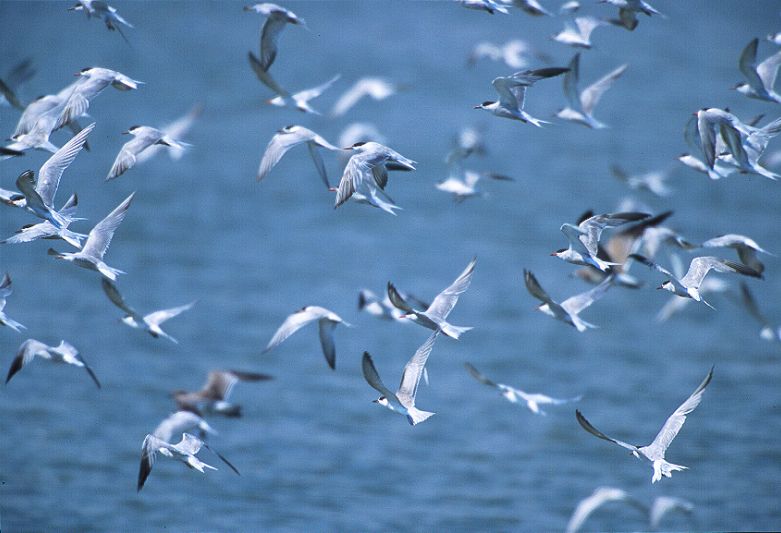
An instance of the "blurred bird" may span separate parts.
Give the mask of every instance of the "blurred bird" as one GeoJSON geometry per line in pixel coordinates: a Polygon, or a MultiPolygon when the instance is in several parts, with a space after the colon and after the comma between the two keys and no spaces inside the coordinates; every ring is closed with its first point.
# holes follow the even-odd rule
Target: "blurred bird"
{"type": "Polygon", "coordinates": [[[204,469],[218,470],[218,469],[199,460],[196,455],[205,444],[202,440],[188,433],[183,433],[181,441],[176,444],[171,444],[151,435],[147,435],[142,444],[142,449],[137,488],[137,492],[142,489],[154,465],[157,453],[182,462],[190,468],[205,474],[204,469]]]}
{"type": "Polygon", "coordinates": [[[663,517],[668,513],[677,510],[681,511],[687,514],[691,514],[694,508],[693,504],[687,500],[679,498],[664,496],[659,496],[654,499],[649,514],[650,529],[654,531],[657,530],[663,517]]]}
{"type": "Polygon", "coordinates": [[[440,331],[451,338],[459,339],[460,335],[474,328],[466,327],[455,326],[447,322],[447,318],[457,303],[459,296],[469,288],[477,260],[475,256],[453,283],[436,296],[431,304],[425,310],[415,309],[404,299],[392,283],[388,282],[387,292],[391,303],[397,308],[405,312],[403,316],[422,326],[435,331],[440,331]]]}
{"type": "Polygon", "coordinates": [[[494,382],[478,371],[474,366],[469,363],[465,363],[466,370],[479,382],[499,390],[501,395],[511,403],[525,402],[529,410],[535,414],[542,415],[547,415],[540,407],[540,405],[559,405],[580,400],[583,396],[579,396],[567,399],[556,399],[540,393],[527,393],[521,390],[499,383],[494,382]]]}
{"type": "Polygon", "coordinates": [[[746,236],[737,234],[726,234],[708,240],[702,243],[699,247],[706,248],[731,248],[735,249],[741,262],[759,274],[763,274],[765,268],[763,263],[757,259],[757,251],[772,256],[774,255],[761,247],[752,239],[746,236]]]}
{"type": "MultiPolygon", "coordinates": [[[[445,162],[450,165],[459,163],[473,154],[481,156],[485,155],[488,151],[484,136],[485,127],[477,127],[467,126],[460,129],[454,140],[454,146],[446,157],[445,162]]],[[[350,143],[343,143],[344,146],[350,143]]]]}
{"type": "Polygon", "coordinates": [[[156,145],[172,147],[178,150],[182,150],[188,145],[178,140],[173,139],[163,131],[149,126],[143,126],[135,125],[121,133],[125,135],[132,135],[133,139],[125,143],[120,150],[105,180],[109,181],[118,177],[136,165],[138,155],[142,153],[147,149],[156,145]]]}
{"type": "Polygon", "coordinates": [[[21,332],[20,329],[26,329],[25,326],[9,317],[3,312],[6,305],[7,299],[13,292],[11,279],[8,273],[5,273],[0,281],[0,326],[7,326],[17,332],[21,332]]]}
{"type": "Polygon", "coordinates": [[[594,436],[618,445],[631,451],[636,458],[644,458],[652,463],[654,472],[652,479],[652,484],[658,481],[663,477],[671,477],[672,472],[685,470],[689,467],[670,463],[665,460],[665,452],[675,438],[686,420],[687,415],[691,413],[700,403],[705,389],[711,381],[713,372],[713,366],[706,377],[695,390],[675,411],[666,421],[654,440],[651,444],[644,446],[638,446],[626,443],[609,437],[592,426],[579,410],[576,410],[576,416],[578,421],[583,428],[594,436]]]}
{"type": "Polygon", "coordinates": [[[338,323],[349,327],[353,327],[335,313],[325,308],[317,306],[306,306],[290,315],[286,319],[277,330],[262,353],[268,352],[286,340],[289,336],[310,323],[317,321],[322,350],[330,369],[335,369],[335,359],[336,355],[333,332],[338,323]]]}
{"type": "Polygon", "coordinates": [[[531,86],[537,81],[559,75],[568,71],[567,68],[552,67],[533,70],[522,71],[509,76],[495,78],[491,83],[499,95],[499,101],[486,101],[474,107],[474,109],[482,109],[490,112],[496,116],[530,123],[538,127],[547,122],[532,116],[524,111],[527,88],[531,86]]]}
{"type": "MultiPolygon", "coordinates": [[[[195,104],[187,113],[174,121],[163,126],[160,130],[167,137],[173,139],[181,139],[190,131],[197,120],[201,115],[203,111],[203,104],[195,104]]],[[[136,155],[136,165],[141,164],[150,159],[165,148],[172,160],[179,160],[184,154],[186,146],[154,144],[136,155]]]]}
{"type": "MultiPolygon", "coordinates": [[[[309,101],[320,96],[324,92],[342,76],[338,74],[321,85],[294,93],[290,97],[298,110],[303,112],[318,115],[322,114],[309,105],[309,101]]],[[[287,106],[286,95],[279,95],[267,101],[270,105],[281,107],[287,106]]]]}
{"type": "Polygon", "coordinates": [[[753,295],[745,282],[741,282],[741,301],[751,316],[761,325],[761,329],[759,335],[763,340],[770,341],[781,341],[781,328],[775,327],[771,324],[769,320],[761,311],[753,295]]]}
{"type": "Polygon", "coordinates": [[[17,63],[0,79],[0,106],[9,105],[23,112],[25,107],[18,98],[16,93],[19,92],[20,88],[35,75],[36,71],[32,64],[32,60],[28,58],[17,63]]]}
{"type": "Polygon", "coordinates": [[[536,0],[506,0],[504,1],[520,9],[526,13],[533,16],[554,16],[551,12],[547,10],[536,0]]]}
{"type": "Polygon", "coordinates": [[[403,88],[383,78],[375,77],[365,77],[358,80],[346,91],[342,95],[333,106],[331,113],[331,117],[338,117],[343,115],[363,98],[367,96],[371,97],[374,101],[381,101],[395,94],[403,88]]]}
{"type": "Polygon", "coordinates": [[[81,240],[88,238],[86,235],[69,230],[68,227],[71,221],[76,220],[75,215],[78,204],[78,197],[74,193],[57,213],[66,221],[63,227],[58,228],[48,220],[35,224],[28,224],[17,230],[15,234],[1,241],[0,244],[17,244],[31,242],[40,239],[62,239],[75,248],[81,248],[81,240]]]}
{"type": "Polygon", "coordinates": [[[564,74],[564,92],[568,102],[568,106],[558,111],[556,116],[562,119],[579,123],[594,129],[602,129],[609,126],[597,120],[593,116],[594,109],[599,102],[602,96],[623,73],[628,67],[627,63],[615,69],[592,84],[582,91],[578,92],[580,54],[576,53],[568,66],[569,70],[564,74]]]}
{"type": "Polygon", "coordinates": [[[278,43],[280,35],[287,24],[298,25],[308,29],[304,20],[291,11],[278,5],[271,3],[259,3],[243,7],[245,11],[253,11],[266,17],[261,31],[260,44],[259,48],[260,52],[260,65],[263,71],[268,71],[275,60],[278,52],[278,43]]]}
{"type": "Polygon", "coordinates": [[[744,49],[739,59],[739,68],[748,82],[739,82],[733,89],[748,97],[777,103],[781,103],[781,95],[775,92],[774,87],[781,62],[781,50],[757,64],[757,57],[758,38],[754,38],[744,49]]]}
{"type": "Polygon", "coordinates": [[[469,9],[485,11],[491,14],[498,12],[504,14],[509,14],[509,10],[502,4],[494,0],[456,0],[465,8],[469,9]]]}
{"type": "Polygon", "coordinates": [[[472,67],[479,61],[485,59],[489,59],[493,61],[501,61],[511,69],[520,69],[525,67],[529,64],[528,57],[532,50],[531,46],[526,41],[519,39],[513,39],[501,44],[496,44],[486,41],[480,42],[474,46],[468,58],[467,62],[468,66],[472,67]]]}
{"type": "Polygon", "coordinates": [[[272,375],[232,370],[213,370],[209,372],[207,380],[201,390],[193,392],[182,390],[173,391],[172,396],[179,408],[197,413],[205,412],[230,417],[240,417],[242,407],[238,404],[233,404],[228,401],[235,386],[238,382],[252,382],[272,380],[272,375]]]}
{"type": "Polygon", "coordinates": [[[58,346],[49,346],[41,342],[34,339],[27,339],[20,346],[8,372],[6,379],[6,384],[10,381],[13,376],[33,360],[36,356],[54,363],[60,363],[74,365],[74,366],[84,368],[98,388],[102,388],[100,384],[92,369],[91,369],[75,347],[66,341],[62,340],[58,346]]]}
{"type": "Polygon", "coordinates": [[[637,190],[646,190],[659,197],[666,197],[671,195],[673,191],[666,182],[670,174],[668,170],[663,170],[651,171],[640,174],[630,174],[624,169],[618,165],[611,165],[611,173],[619,180],[627,184],[630,189],[637,190]]]}
{"type": "Polygon", "coordinates": [[[121,29],[120,24],[130,28],[135,27],[118,14],[116,9],[103,0],[77,0],[77,4],[67,9],[70,11],[84,11],[88,18],[94,17],[102,19],[110,31],[116,30],[123,38],[127,42],[127,38],[121,29]]]}
{"type": "Polygon", "coordinates": [[[439,331],[435,330],[405,365],[398,390],[394,393],[387,388],[383,383],[368,352],[363,352],[362,369],[364,377],[371,387],[380,392],[381,396],[374,402],[396,413],[406,416],[409,423],[413,426],[426,420],[436,413],[419,410],[415,405],[418,386],[439,331]]]}
{"type": "Polygon", "coordinates": [[[664,17],[662,14],[645,1],[641,0],[599,0],[603,3],[608,3],[619,8],[619,15],[618,19],[609,19],[610,23],[623,27],[631,31],[635,29],[639,22],[637,18],[637,13],[642,13],[648,16],[657,15],[664,17]]]}
{"type": "Polygon", "coordinates": [[[58,252],[49,247],[48,254],[58,259],[65,260],[83,268],[96,271],[115,282],[117,274],[123,274],[123,271],[108,266],[103,260],[104,256],[119,225],[124,219],[135,193],[132,193],[89,232],[86,242],[80,251],[71,253],[65,252],[58,252]]]}
{"type": "Polygon", "coordinates": [[[177,340],[163,331],[160,326],[165,322],[192,308],[195,302],[173,308],[156,311],[142,316],[129,306],[125,302],[121,294],[115,284],[107,278],[103,277],[101,281],[103,290],[111,302],[126,313],[126,316],[122,318],[122,322],[132,328],[146,331],[154,338],[162,337],[167,339],[176,344],[179,344],[177,340]]]}
{"type": "MultiPolygon", "coordinates": [[[[359,292],[358,309],[378,318],[397,321],[404,323],[412,323],[404,317],[405,313],[393,305],[386,293],[382,300],[374,293],[367,289],[363,289],[359,292]]],[[[406,293],[401,296],[406,301],[412,301],[415,305],[424,308],[428,308],[429,304],[418,299],[409,293],[406,293]]]]}
{"type": "Polygon", "coordinates": [[[267,146],[261,161],[256,179],[261,182],[288,151],[298,145],[306,143],[311,157],[320,176],[327,188],[331,188],[323,161],[317,149],[318,146],[333,151],[339,151],[339,149],[314,132],[302,126],[291,125],[278,130],[267,146]]]}
{"type": "Polygon", "coordinates": [[[624,490],[611,487],[599,487],[588,497],[579,502],[566,527],[565,533],[576,533],[592,513],[607,503],[618,501],[625,502],[639,509],[645,513],[647,512],[647,508],[624,490]]]}
{"type": "Polygon", "coordinates": [[[479,180],[483,177],[487,177],[494,180],[503,181],[514,181],[514,179],[505,175],[487,172],[478,172],[471,170],[463,170],[463,177],[459,177],[456,172],[452,172],[448,178],[435,184],[435,187],[439,190],[452,194],[455,202],[459,203],[468,198],[485,195],[486,194],[477,190],[476,186],[479,180]]]}
{"type": "Polygon", "coordinates": [[[574,23],[565,21],[563,30],[552,36],[553,40],[570,46],[590,49],[592,45],[590,38],[592,33],[596,28],[607,24],[606,21],[589,16],[584,16],[574,18],[574,23]]]}

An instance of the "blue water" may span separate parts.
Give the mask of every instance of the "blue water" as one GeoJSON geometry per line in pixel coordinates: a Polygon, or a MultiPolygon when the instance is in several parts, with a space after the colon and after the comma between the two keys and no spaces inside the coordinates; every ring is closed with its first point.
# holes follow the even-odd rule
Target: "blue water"
{"type": "MultiPolygon", "coordinates": [[[[23,100],[61,89],[82,66],[107,66],[147,83],[136,92],[107,90],[92,102],[92,151],[82,153],[63,177],[58,202],[78,191],[84,232],[133,190],[138,194],[106,257],[108,264],[129,272],[118,281],[130,305],[146,311],[199,300],[193,310],[166,324],[179,346],[120,325],[120,312],[103,296],[97,275],[48,258],[48,242],[0,247],[0,271],[9,271],[15,284],[6,311],[29,328],[25,334],[54,345],[63,337],[78,347],[104,384],[99,392],[79,369],[34,362],[0,390],[0,518],[5,531],[235,531],[268,530],[386,531],[562,531],[576,503],[601,484],[622,487],[649,504],[656,495],[684,496],[697,506],[692,518],[670,515],[665,529],[742,530],[781,528],[781,451],[781,347],[758,339],[758,325],[728,297],[712,297],[717,311],[694,305],[664,326],[653,320],[667,293],[614,289],[584,316],[601,328],[582,334],[537,312],[522,283],[522,269],[530,268],[555,299],[586,289],[567,264],[547,255],[565,242],[557,228],[587,209],[609,212],[630,192],[608,173],[613,162],[637,171],[671,167],[674,197],[635,196],[654,210],[675,209],[670,224],[696,242],[727,232],[748,234],[769,250],[781,254],[778,213],[781,185],[762,178],[737,176],[714,183],[674,160],[686,149],[681,132],[692,112],[704,106],[728,107],[740,116],[776,118],[781,107],[744,98],[728,89],[741,79],[736,59],[749,40],[781,29],[778,2],[659,0],[653,4],[669,18],[642,18],[636,31],[599,27],[580,64],[586,84],[624,62],[631,66],[598,106],[596,116],[613,127],[598,132],[561,122],[543,129],[492,117],[471,107],[494,96],[489,81],[510,70],[493,62],[466,68],[466,57],[476,41],[524,38],[564,66],[574,51],[549,39],[563,20],[483,14],[446,2],[287,2],[312,29],[286,28],[272,72],[289,89],[311,87],[340,72],[343,79],[312,105],[326,111],[351,82],[364,75],[382,75],[410,88],[383,102],[363,101],[339,120],[265,106],[269,94],[248,69],[246,53],[257,48],[261,18],[227,2],[123,2],[116,7],[137,28],[126,31],[131,44],[59,2],[0,2],[1,72],[22,58],[32,57],[39,73],[22,91],[23,100]],[[345,125],[358,120],[374,122],[397,151],[419,162],[418,172],[392,175],[388,191],[404,210],[395,218],[351,202],[335,211],[303,148],[292,151],[261,185],[253,180],[262,150],[277,128],[299,122],[335,142],[345,125]],[[419,390],[418,405],[438,414],[416,428],[371,402],[377,395],[361,377],[360,354],[368,349],[389,386],[429,332],[415,326],[380,322],[355,310],[358,289],[381,291],[388,280],[427,299],[450,283],[474,254],[479,258],[473,282],[452,315],[453,324],[476,326],[460,340],[438,339],[428,366],[432,384],[419,390]],[[161,458],[141,494],[135,492],[141,441],[172,408],[169,390],[199,388],[212,367],[273,373],[274,382],[238,385],[234,399],[245,406],[242,420],[209,419],[219,433],[211,442],[241,470],[241,478],[224,468],[204,476],[161,458]],[[651,486],[651,467],[579,428],[571,405],[550,408],[545,418],[508,403],[465,373],[465,360],[507,384],[560,397],[584,394],[578,406],[599,428],[628,442],[645,443],[715,363],[714,380],[667,455],[691,469],[651,486]],[[195,145],[179,163],[163,154],[110,183],[102,182],[131,124],[164,125],[201,101],[206,111],[186,140],[195,145]],[[472,166],[514,176],[515,182],[482,183],[489,196],[457,205],[432,186],[448,173],[443,160],[459,127],[484,124],[491,152],[472,166]],[[268,355],[260,352],[286,315],[306,304],[324,305],[358,327],[336,329],[337,370],[327,369],[313,327],[302,330],[268,355]]],[[[767,258],[766,280],[749,283],[768,317],[781,323],[779,259],[767,258]]],[[[639,512],[616,505],[592,516],[585,529],[643,530],[649,526],[639,512]]],[[[528,111],[548,118],[564,103],[560,80],[550,80],[529,91],[528,111]]],[[[10,190],[19,171],[41,166],[47,155],[38,152],[0,163],[0,186],[10,190]]],[[[4,373],[24,336],[0,329],[0,367],[4,373]]],[[[0,232],[4,237],[31,220],[28,214],[0,206],[0,232]]],[[[19,114],[1,108],[1,136],[10,135],[19,114]]],[[[332,181],[340,175],[337,159],[325,155],[332,181]]],[[[589,3],[584,10],[605,17],[613,10],[589,3]]],[[[652,288],[659,277],[636,269],[652,288]]],[[[763,41],[762,58],[775,50],[763,41]]]]}

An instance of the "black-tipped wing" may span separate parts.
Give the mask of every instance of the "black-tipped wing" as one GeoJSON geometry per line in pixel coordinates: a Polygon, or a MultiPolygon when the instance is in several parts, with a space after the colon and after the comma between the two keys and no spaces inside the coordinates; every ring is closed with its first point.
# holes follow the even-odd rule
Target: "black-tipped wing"
{"type": "Polygon", "coordinates": [[[479,382],[492,387],[497,387],[497,383],[496,383],[488,378],[476,369],[474,366],[467,362],[464,365],[468,372],[479,382]]]}
{"type": "Polygon", "coordinates": [[[616,444],[632,451],[636,451],[638,447],[610,437],[598,430],[583,416],[579,410],[576,410],[576,416],[579,423],[586,431],[599,438],[616,444]]]}

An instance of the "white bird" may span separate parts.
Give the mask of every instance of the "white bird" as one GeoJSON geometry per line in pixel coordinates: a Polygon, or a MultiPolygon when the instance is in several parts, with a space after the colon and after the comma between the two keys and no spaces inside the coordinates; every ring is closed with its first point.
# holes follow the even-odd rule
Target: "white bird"
{"type": "Polygon", "coordinates": [[[580,53],[577,53],[570,62],[568,71],[564,76],[564,92],[568,102],[568,106],[558,111],[556,116],[562,119],[579,123],[594,129],[602,129],[608,126],[594,118],[593,113],[594,109],[599,102],[602,96],[623,73],[628,68],[627,64],[621,65],[586,88],[582,91],[578,92],[580,53]]]}
{"type": "Polygon", "coordinates": [[[603,231],[607,228],[612,228],[624,224],[649,218],[648,213],[626,212],[624,213],[610,213],[591,216],[581,222],[576,226],[568,223],[561,224],[560,231],[569,239],[569,247],[555,251],[550,254],[570,263],[585,266],[592,266],[606,273],[614,263],[603,260],[599,256],[599,240],[603,231]]]}
{"type": "Polygon", "coordinates": [[[769,320],[761,311],[753,295],[745,283],[741,281],[741,300],[744,305],[751,316],[760,323],[761,327],[759,335],[763,340],[770,341],[781,341],[781,328],[775,327],[771,324],[769,320]]]}
{"type": "Polygon", "coordinates": [[[278,52],[278,43],[281,32],[285,29],[286,24],[299,25],[307,29],[305,21],[289,10],[276,4],[270,3],[259,3],[244,7],[244,11],[253,11],[266,17],[261,31],[260,44],[260,64],[263,71],[268,71],[275,60],[278,52]]]}
{"type": "Polygon", "coordinates": [[[599,327],[589,323],[580,318],[579,314],[603,296],[613,284],[615,276],[611,274],[597,286],[585,292],[573,296],[560,303],[555,302],[542,288],[532,272],[524,270],[524,279],[526,288],[531,295],[542,302],[537,308],[540,312],[566,323],[576,328],[579,332],[583,332],[590,328],[599,327]]]}
{"type": "Polygon", "coordinates": [[[404,313],[393,305],[386,293],[384,299],[380,299],[375,293],[367,289],[363,289],[359,292],[358,309],[378,318],[403,322],[409,322],[403,317],[404,313]]]}
{"type": "Polygon", "coordinates": [[[626,443],[610,437],[593,427],[578,409],[576,415],[578,421],[585,430],[597,437],[614,443],[631,451],[636,458],[644,458],[652,463],[654,472],[652,479],[652,484],[658,481],[663,477],[671,477],[673,471],[680,471],[688,469],[687,467],[670,463],[665,460],[665,452],[675,438],[686,420],[687,415],[693,411],[700,403],[705,389],[711,381],[713,372],[713,366],[707,375],[696,389],[674,412],[666,421],[652,443],[645,446],[638,446],[626,443]]]}
{"type": "Polygon", "coordinates": [[[684,128],[684,139],[692,153],[684,153],[678,157],[679,161],[688,167],[694,170],[706,174],[713,180],[724,178],[739,170],[736,163],[724,143],[720,136],[716,136],[714,150],[714,155],[713,168],[709,168],[704,156],[699,131],[697,114],[695,113],[689,118],[684,128]]]}
{"type": "MultiPolygon", "coordinates": [[[[187,134],[203,112],[203,105],[199,104],[195,104],[188,113],[180,117],[174,121],[160,128],[164,135],[173,139],[181,139],[187,134]]],[[[163,145],[157,144],[149,147],[139,154],[136,154],[136,164],[141,164],[150,159],[160,151],[164,149],[163,145]]],[[[166,146],[168,154],[172,160],[179,160],[185,153],[184,147],[175,145],[170,146],[166,146]]]]}
{"type": "Polygon", "coordinates": [[[241,417],[241,405],[231,403],[228,401],[235,386],[238,382],[253,382],[271,380],[272,376],[265,374],[232,370],[213,370],[209,372],[207,380],[201,390],[193,392],[178,389],[171,394],[179,409],[184,409],[198,413],[203,412],[218,414],[228,417],[241,417]]]}
{"type": "Polygon", "coordinates": [[[640,174],[630,174],[621,167],[617,165],[611,165],[611,171],[614,176],[621,181],[627,184],[630,189],[637,190],[646,190],[659,197],[666,197],[672,195],[672,190],[666,183],[671,173],[667,170],[661,170],[651,171],[640,174]]]}
{"type": "Polygon", "coordinates": [[[499,390],[501,396],[513,403],[525,402],[529,410],[535,414],[542,415],[547,415],[540,407],[540,405],[559,405],[580,400],[583,396],[579,396],[567,399],[558,399],[539,393],[528,393],[516,388],[511,387],[503,384],[494,382],[478,371],[474,366],[469,363],[465,363],[466,370],[479,382],[499,390]]]}
{"type": "Polygon", "coordinates": [[[40,239],[61,239],[65,241],[76,248],[81,248],[81,240],[88,238],[86,235],[69,230],[68,227],[71,221],[76,220],[74,217],[78,203],[78,198],[74,193],[58,212],[59,215],[67,221],[60,229],[47,220],[36,224],[28,224],[17,230],[15,234],[1,241],[0,244],[15,244],[31,242],[40,239]]]}
{"type": "Polygon", "coordinates": [[[484,127],[477,127],[467,126],[461,128],[454,139],[454,147],[446,156],[445,162],[450,165],[459,163],[473,154],[481,156],[485,155],[488,151],[484,137],[484,127]]]}
{"type": "Polygon", "coordinates": [[[218,470],[218,469],[199,460],[196,456],[205,443],[196,437],[188,433],[183,433],[181,441],[176,444],[171,444],[151,435],[147,435],[143,441],[137,488],[137,492],[142,489],[154,465],[157,453],[182,462],[190,468],[205,474],[204,469],[218,470]]]}
{"type": "Polygon", "coordinates": [[[686,500],[680,498],[664,496],[659,496],[654,499],[650,510],[649,517],[650,526],[651,530],[657,530],[662,519],[667,513],[678,510],[691,514],[694,509],[694,504],[686,500]]]}
{"type": "Polygon", "coordinates": [[[122,73],[105,68],[97,67],[84,68],[77,74],[80,78],[79,83],[75,84],[67,100],[57,123],[57,128],[87,113],[91,101],[110,85],[121,91],[136,90],[143,82],[132,79],[122,73]]]}
{"type": "Polygon", "coordinates": [[[485,11],[490,14],[493,14],[497,12],[504,14],[509,14],[509,10],[502,4],[494,0],[457,0],[464,8],[483,11],[485,11]]]}
{"type": "Polygon", "coordinates": [[[365,77],[358,80],[346,91],[342,95],[333,106],[331,113],[331,117],[338,117],[343,115],[363,98],[367,96],[371,97],[374,101],[381,101],[397,93],[402,88],[383,78],[375,77],[365,77]]]}
{"type": "MultiPolygon", "coordinates": [[[[378,190],[384,190],[388,180],[388,170],[414,171],[416,162],[405,157],[388,147],[376,142],[360,142],[353,144],[350,148],[353,152],[345,168],[336,192],[335,207],[336,209],[356,193],[360,193],[371,203],[378,198],[378,190]]],[[[392,210],[384,209],[391,212],[392,210]]]]}
{"type": "Polygon", "coordinates": [[[525,67],[529,64],[528,56],[531,52],[531,47],[527,42],[520,39],[513,39],[502,44],[495,44],[491,42],[484,41],[479,43],[474,46],[468,58],[468,65],[472,66],[479,61],[483,59],[489,59],[493,61],[501,61],[511,69],[520,69],[525,67]]]}
{"type": "Polygon", "coordinates": [[[468,198],[486,194],[477,190],[476,186],[479,180],[483,177],[487,177],[494,180],[503,181],[514,181],[513,178],[501,174],[486,172],[479,172],[471,170],[463,170],[463,178],[459,177],[453,170],[448,178],[435,184],[435,187],[439,190],[452,194],[455,202],[461,202],[468,198]]]}
{"type": "Polygon", "coordinates": [[[302,126],[291,125],[278,130],[268,144],[261,160],[256,180],[261,182],[274,167],[291,148],[306,143],[308,150],[320,177],[328,188],[331,188],[323,161],[317,149],[318,146],[333,151],[341,150],[327,141],[322,137],[314,132],[302,126]]]}
{"type": "MultiPolygon", "coordinates": [[[[309,101],[320,96],[324,92],[342,76],[338,74],[322,84],[312,88],[293,93],[290,97],[293,101],[296,108],[300,111],[317,115],[321,115],[321,113],[310,106],[309,101]]],[[[269,104],[279,107],[283,107],[287,105],[286,95],[279,95],[267,101],[269,104]]]]}
{"type": "Polygon", "coordinates": [[[580,501],[576,507],[565,529],[565,533],[576,533],[592,513],[605,504],[612,502],[619,501],[628,503],[640,509],[645,513],[648,509],[625,491],[621,489],[610,487],[599,487],[588,497],[580,501]]]}
{"type": "Polygon", "coordinates": [[[524,111],[526,92],[529,87],[539,80],[556,76],[568,71],[567,68],[552,67],[518,72],[510,76],[497,77],[491,83],[499,95],[499,101],[486,101],[474,107],[474,109],[482,109],[490,112],[496,116],[530,123],[538,127],[547,122],[533,117],[524,111]]]}
{"type": "Polygon", "coordinates": [[[781,95],[774,91],[774,87],[781,62],[781,50],[757,64],[757,57],[758,38],[754,38],[744,49],[740,57],[739,67],[747,81],[739,83],[733,88],[742,94],[751,98],[778,103],[781,103],[781,95]]]}
{"type": "Polygon", "coordinates": [[[512,5],[520,9],[526,13],[533,16],[554,16],[551,12],[547,10],[536,0],[509,0],[512,5]]]}
{"type": "Polygon", "coordinates": [[[92,369],[91,369],[75,347],[66,341],[62,340],[58,346],[49,346],[41,342],[34,339],[27,339],[20,346],[14,359],[11,364],[5,381],[6,385],[14,375],[33,360],[36,356],[50,361],[54,363],[62,363],[84,368],[98,388],[102,388],[100,384],[92,369]]]}
{"type": "Polygon", "coordinates": [[[4,312],[4,307],[5,309],[7,299],[13,292],[11,279],[8,273],[5,273],[0,281],[0,325],[9,327],[19,333],[21,329],[26,329],[25,326],[7,316],[4,312]]]}
{"type": "Polygon", "coordinates": [[[82,249],[77,252],[58,252],[51,248],[48,250],[48,254],[86,269],[97,271],[114,282],[118,274],[123,274],[123,271],[108,266],[102,259],[105,254],[116,230],[125,217],[135,193],[132,193],[90,231],[82,249]]]}
{"type": "Polygon", "coordinates": [[[211,434],[216,435],[217,433],[200,415],[188,410],[180,410],[173,413],[160,422],[152,433],[153,436],[166,442],[170,442],[175,436],[185,432],[188,433],[195,429],[199,430],[202,436],[206,434],[211,434]]]}
{"type": "Polygon", "coordinates": [[[670,278],[656,288],[666,290],[680,297],[691,298],[698,302],[702,302],[712,308],[714,307],[703,299],[700,293],[700,286],[710,270],[726,273],[735,273],[747,276],[762,278],[761,274],[742,264],[716,257],[708,256],[697,257],[692,260],[685,276],[680,279],[663,267],[638,254],[630,254],[630,257],[669,277],[670,278]]]}
{"type": "Polygon", "coordinates": [[[152,312],[142,316],[132,308],[127,305],[115,284],[107,278],[102,277],[102,287],[109,300],[126,313],[126,316],[121,319],[123,323],[133,328],[147,331],[153,338],[163,337],[178,345],[177,340],[165,332],[161,329],[161,324],[192,308],[195,303],[194,301],[185,305],[176,307],[152,312]]]}
{"type": "Polygon", "coordinates": [[[559,14],[565,15],[569,15],[573,14],[579,10],[581,6],[580,2],[576,0],[570,0],[565,2],[560,6],[559,10],[559,14]]]}
{"type": "Polygon", "coordinates": [[[603,3],[608,3],[619,8],[619,18],[609,20],[609,22],[615,25],[621,26],[631,31],[635,29],[639,22],[637,19],[637,14],[642,13],[648,16],[657,15],[665,18],[665,16],[643,0],[599,0],[603,3]]]}
{"type": "Polygon", "coordinates": [[[649,227],[645,229],[641,237],[638,249],[642,249],[647,257],[654,258],[663,245],[668,245],[685,250],[691,250],[699,247],[690,241],[685,237],[670,228],[663,226],[657,226],[655,227],[649,227]]]}
{"type": "Polygon", "coordinates": [[[765,268],[763,263],[757,259],[757,251],[772,256],[774,255],[761,247],[752,239],[746,236],[738,234],[727,234],[707,240],[699,246],[705,248],[716,248],[723,247],[735,249],[741,262],[761,275],[765,268]]]}
{"type": "MultiPolygon", "coordinates": [[[[657,313],[656,318],[657,322],[665,322],[688,307],[694,300],[690,298],[681,298],[673,294],[657,313]]],[[[706,278],[700,286],[699,291],[700,295],[704,297],[710,294],[729,292],[731,286],[723,280],[719,278],[706,278]]]]}
{"type": "Polygon", "coordinates": [[[367,122],[353,122],[344,128],[339,136],[338,143],[339,146],[351,146],[359,142],[376,142],[385,145],[387,141],[385,137],[374,124],[367,122]]]}
{"type": "Polygon", "coordinates": [[[59,148],[50,141],[50,135],[56,130],[59,125],[60,117],[64,107],[64,103],[61,103],[45,111],[29,116],[31,124],[20,124],[25,131],[12,135],[11,144],[4,146],[0,157],[0,161],[17,156],[29,149],[36,149],[55,153],[59,148]]]}
{"type": "Polygon", "coordinates": [[[410,425],[415,425],[424,421],[436,413],[420,410],[415,405],[417,392],[420,380],[424,372],[426,363],[439,333],[436,329],[417,350],[410,360],[405,365],[398,390],[394,393],[387,388],[383,383],[368,352],[363,352],[362,369],[364,377],[371,387],[380,392],[381,396],[373,402],[385,407],[393,412],[400,414],[406,417],[410,425]]]}
{"type": "Polygon", "coordinates": [[[154,127],[135,125],[121,133],[124,135],[133,135],[132,139],[124,144],[120,150],[105,180],[108,181],[118,177],[128,170],[134,167],[137,161],[137,156],[149,148],[156,145],[171,147],[181,150],[185,148],[186,144],[172,138],[164,132],[154,127]]]}
{"type": "Polygon", "coordinates": [[[565,21],[563,30],[552,36],[553,40],[570,46],[590,49],[592,45],[590,38],[594,29],[607,24],[606,21],[589,16],[584,16],[574,18],[574,24],[569,21],[565,21]]]}
{"type": "Polygon", "coordinates": [[[405,312],[403,316],[426,328],[436,331],[440,331],[451,338],[459,339],[460,335],[474,328],[455,326],[447,322],[447,318],[457,303],[459,296],[469,288],[477,260],[475,256],[468,264],[462,273],[445,289],[436,296],[432,302],[425,310],[415,309],[403,298],[392,283],[388,281],[387,292],[391,303],[397,308],[405,312]]]}
{"type": "Polygon", "coordinates": [[[115,8],[103,0],[77,0],[77,4],[67,9],[71,11],[84,11],[88,18],[95,17],[103,20],[109,30],[112,31],[116,30],[127,42],[127,38],[121,30],[120,24],[133,29],[134,26],[128,22],[119,14],[115,8]]]}
{"type": "Polygon", "coordinates": [[[352,326],[335,313],[325,308],[317,306],[306,306],[290,315],[286,319],[277,330],[262,353],[268,352],[283,342],[291,335],[303,327],[317,320],[320,340],[323,353],[330,368],[335,370],[336,351],[333,336],[333,331],[338,324],[343,324],[348,327],[352,326]]]}

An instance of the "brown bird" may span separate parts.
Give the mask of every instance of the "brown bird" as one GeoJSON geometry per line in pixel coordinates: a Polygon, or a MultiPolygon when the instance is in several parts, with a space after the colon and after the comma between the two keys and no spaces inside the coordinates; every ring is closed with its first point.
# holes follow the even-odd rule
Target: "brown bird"
{"type": "Polygon", "coordinates": [[[203,411],[219,414],[229,417],[241,417],[241,405],[228,403],[228,399],[235,385],[240,381],[261,381],[274,379],[271,375],[231,370],[214,370],[209,373],[207,381],[201,390],[193,392],[182,390],[173,391],[172,396],[176,402],[179,409],[188,410],[199,414],[203,411]]]}

